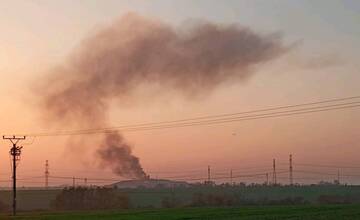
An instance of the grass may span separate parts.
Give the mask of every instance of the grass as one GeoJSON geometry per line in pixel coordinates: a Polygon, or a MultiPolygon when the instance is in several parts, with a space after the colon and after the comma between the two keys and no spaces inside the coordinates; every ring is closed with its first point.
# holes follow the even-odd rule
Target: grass
{"type": "Polygon", "coordinates": [[[123,211],[105,211],[83,212],[72,212],[52,213],[48,212],[38,213],[24,213],[14,218],[7,216],[0,216],[1,219],[7,219],[18,220],[22,219],[37,220],[101,220],[171,220],[250,220],[337,220],[355,220],[360,219],[360,205],[333,205],[329,206],[307,205],[302,205],[300,206],[277,206],[255,207],[229,208],[190,208],[168,209],[129,210],[123,211]]]}
{"type": "MultiPolygon", "coordinates": [[[[295,186],[291,187],[267,187],[259,186],[257,187],[204,187],[178,188],[174,190],[165,188],[149,189],[129,189],[121,190],[129,196],[132,206],[138,208],[144,208],[148,207],[161,208],[161,202],[164,197],[173,197],[173,196],[184,204],[190,203],[193,193],[216,193],[218,192],[231,195],[238,195],[243,199],[256,200],[260,200],[264,198],[274,199],[272,200],[282,199],[288,197],[303,197],[307,202],[316,203],[317,197],[321,195],[360,195],[360,186],[307,186],[299,187],[295,186]]],[[[51,201],[55,199],[56,195],[60,193],[60,190],[51,189],[47,190],[18,190],[18,209],[26,211],[39,210],[49,210],[50,208],[51,201]]],[[[0,201],[11,206],[11,191],[4,191],[0,190],[0,201]]]]}

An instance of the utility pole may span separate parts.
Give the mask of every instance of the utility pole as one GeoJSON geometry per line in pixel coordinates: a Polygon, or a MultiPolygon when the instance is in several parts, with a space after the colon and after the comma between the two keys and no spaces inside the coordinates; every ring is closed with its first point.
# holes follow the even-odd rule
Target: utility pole
{"type": "Polygon", "coordinates": [[[208,166],[208,184],[210,184],[211,176],[210,166],[208,166]]]}
{"type": "Polygon", "coordinates": [[[48,181],[50,172],[49,174],[49,165],[48,160],[46,160],[45,167],[45,188],[48,189],[48,184],[49,182],[48,181]]]}
{"type": "Polygon", "coordinates": [[[293,169],[292,158],[292,154],[290,154],[289,157],[289,177],[290,185],[293,185],[293,169]]]}
{"type": "Polygon", "coordinates": [[[14,135],[9,137],[3,136],[4,141],[5,140],[9,140],[12,144],[12,146],[10,150],[10,154],[12,157],[12,162],[13,172],[12,176],[13,182],[13,214],[15,217],[16,213],[16,173],[17,161],[21,160],[20,159],[21,152],[22,146],[17,146],[17,143],[21,140],[25,140],[26,137],[24,136],[16,136],[14,135]]]}
{"type": "Polygon", "coordinates": [[[273,184],[276,185],[277,184],[276,169],[276,162],[274,158],[273,161],[273,184]]]}

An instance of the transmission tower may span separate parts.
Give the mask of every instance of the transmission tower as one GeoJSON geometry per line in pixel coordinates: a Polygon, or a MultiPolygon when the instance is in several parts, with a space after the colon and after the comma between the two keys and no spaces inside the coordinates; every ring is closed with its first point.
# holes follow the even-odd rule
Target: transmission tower
{"type": "Polygon", "coordinates": [[[49,182],[48,181],[50,173],[49,172],[49,165],[48,160],[46,160],[45,167],[45,188],[48,189],[48,184],[49,182]]]}
{"type": "Polygon", "coordinates": [[[12,203],[13,209],[13,214],[15,217],[16,213],[16,169],[18,161],[20,161],[20,158],[22,146],[17,146],[17,143],[21,140],[25,140],[26,137],[24,136],[17,136],[13,135],[15,136],[8,136],[10,137],[3,136],[4,141],[5,140],[9,140],[12,144],[12,146],[10,150],[10,154],[12,157],[12,167],[13,175],[12,173],[13,185],[13,205],[12,203]]]}
{"type": "Polygon", "coordinates": [[[277,184],[276,169],[276,162],[274,158],[273,161],[273,184],[276,185],[277,184]]]}
{"type": "Polygon", "coordinates": [[[293,185],[293,169],[292,158],[292,154],[290,154],[289,157],[289,177],[290,185],[293,185]]]}
{"type": "Polygon", "coordinates": [[[266,184],[268,187],[269,183],[269,175],[270,174],[266,173],[266,184]]]}
{"type": "Polygon", "coordinates": [[[211,173],[210,166],[208,166],[208,184],[211,184],[211,173]]]}

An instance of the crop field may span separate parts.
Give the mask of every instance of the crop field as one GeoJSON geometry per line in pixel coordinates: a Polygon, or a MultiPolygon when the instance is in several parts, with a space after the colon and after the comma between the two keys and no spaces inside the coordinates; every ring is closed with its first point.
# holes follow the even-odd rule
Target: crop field
{"type": "Polygon", "coordinates": [[[244,220],[281,220],[285,219],[294,220],[355,220],[360,219],[360,205],[326,205],[322,206],[312,205],[301,205],[299,206],[277,206],[255,207],[229,208],[192,208],[170,209],[157,209],[139,210],[96,212],[84,212],[42,213],[23,213],[16,217],[4,216],[0,216],[3,219],[58,220],[78,220],[82,219],[93,220],[103,219],[110,220],[114,219],[119,220],[186,220],[235,220],[239,219],[244,220]]]}

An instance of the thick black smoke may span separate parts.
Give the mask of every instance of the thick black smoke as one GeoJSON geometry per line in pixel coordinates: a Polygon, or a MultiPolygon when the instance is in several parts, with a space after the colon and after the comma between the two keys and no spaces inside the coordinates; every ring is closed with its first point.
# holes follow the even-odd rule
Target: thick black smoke
{"type": "MultiPolygon", "coordinates": [[[[52,79],[45,82],[46,88],[42,92],[43,98],[42,102],[47,117],[52,120],[66,122],[74,122],[81,126],[106,126],[108,105],[111,100],[130,96],[132,91],[142,85],[152,83],[158,84],[165,90],[171,88],[185,94],[205,94],[224,82],[241,80],[250,75],[255,65],[274,59],[286,51],[279,34],[265,35],[258,34],[249,29],[236,25],[221,25],[203,22],[189,27],[175,28],[159,21],[146,18],[133,14],[129,14],[86,39],[67,63],[52,72],[52,79]]],[[[145,176],[138,159],[131,154],[131,149],[117,132],[106,136],[97,152],[104,165],[111,167],[117,175],[141,178],[145,176]]]]}
{"type": "Polygon", "coordinates": [[[129,177],[134,178],[139,178],[143,179],[147,177],[146,174],[141,166],[138,158],[132,154],[131,146],[126,143],[121,135],[116,132],[111,133],[107,134],[104,141],[101,145],[97,152],[101,160],[101,165],[107,167],[112,167],[113,172],[121,176],[129,177]]]}

